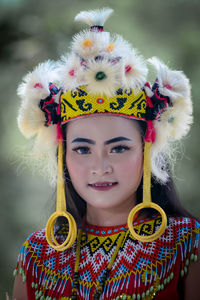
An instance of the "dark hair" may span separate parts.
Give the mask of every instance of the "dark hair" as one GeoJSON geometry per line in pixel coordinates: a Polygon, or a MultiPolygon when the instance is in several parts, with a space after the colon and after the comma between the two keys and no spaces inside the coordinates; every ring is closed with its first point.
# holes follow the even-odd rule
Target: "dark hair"
{"type": "MultiPolygon", "coordinates": [[[[191,217],[191,214],[184,208],[180,202],[171,176],[169,178],[166,184],[162,184],[159,182],[152,176],[151,182],[152,186],[151,187],[151,191],[152,201],[160,206],[165,212],[168,217],[173,216],[191,217]]],[[[65,186],[66,197],[67,205],[67,209],[74,217],[78,226],[82,226],[82,220],[86,213],[86,202],[79,195],[74,188],[69,175],[66,165],[65,156],[66,158],[66,142],[65,138],[67,133],[67,126],[66,123],[63,127],[63,155],[64,173],[66,181],[65,186]]],[[[141,135],[144,142],[144,138],[146,130],[146,122],[141,121],[137,121],[141,135]]],[[[143,188],[142,189],[143,181],[142,179],[137,191],[137,204],[142,202],[143,188]]],[[[151,215],[152,210],[148,209],[144,212],[151,215]]]]}

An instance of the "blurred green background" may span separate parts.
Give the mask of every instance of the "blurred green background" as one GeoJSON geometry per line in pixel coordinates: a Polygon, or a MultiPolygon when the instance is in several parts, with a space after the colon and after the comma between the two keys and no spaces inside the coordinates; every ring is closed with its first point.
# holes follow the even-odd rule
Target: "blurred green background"
{"type": "Polygon", "coordinates": [[[112,32],[116,32],[122,35],[147,58],[157,56],[174,69],[182,69],[191,80],[194,106],[194,124],[188,136],[184,141],[177,162],[175,174],[175,180],[177,184],[177,189],[184,204],[196,216],[200,216],[199,190],[200,164],[199,139],[200,109],[200,86],[199,82],[200,74],[200,0],[100,0],[47,0],[0,0],[0,95],[1,99],[0,120],[1,145],[0,160],[1,169],[0,240],[0,299],[5,299],[5,290],[11,294],[13,282],[12,274],[20,247],[30,233],[44,227],[48,217],[55,205],[55,192],[40,175],[31,173],[29,169],[20,166],[20,160],[23,154],[24,139],[19,132],[16,123],[16,118],[19,105],[19,100],[16,94],[17,87],[23,76],[40,62],[49,59],[58,60],[60,56],[68,50],[72,35],[86,27],[72,22],[78,11],[105,7],[112,7],[116,12],[107,22],[105,28],[112,32]]]}

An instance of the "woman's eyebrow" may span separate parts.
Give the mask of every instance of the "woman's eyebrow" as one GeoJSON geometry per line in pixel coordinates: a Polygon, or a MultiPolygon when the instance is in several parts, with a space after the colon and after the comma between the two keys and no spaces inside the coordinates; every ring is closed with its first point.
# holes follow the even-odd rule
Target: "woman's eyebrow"
{"type": "Polygon", "coordinates": [[[118,137],[116,137],[106,141],[103,143],[106,145],[117,142],[127,140],[125,141],[130,141],[132,140],[126,137],[120,136],[118,137]]]}
{"type": "Polygon", "coordinates": [[[72,143],[83,142],[84,143],[95,144],[95,141],[91,140],[92,139],[83,138],[77,137],[79,138],[75,138],[72,142],[72,143]]]}
{"type": "MultiPolygon", "coordinates": [[[[127,140],[125,141],[130,141],[132,140],[126,137],[120,136],[118,137],[116,137],[108,140],[104,142],[104,145],[109,145],[107,144],[115,143],[117,142],[127,140]]],[[[72,142],[73,143],[81,142],[86,143],[93,144],[93,145],[97,143],[93,140],[85,138],[83,138],[77,137],[79,138],[75,138],[72,142]]]]}

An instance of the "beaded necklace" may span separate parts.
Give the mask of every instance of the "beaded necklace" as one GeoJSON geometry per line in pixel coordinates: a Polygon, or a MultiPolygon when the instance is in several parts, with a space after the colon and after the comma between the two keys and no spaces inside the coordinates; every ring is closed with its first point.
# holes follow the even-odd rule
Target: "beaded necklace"
{"type": "MultiPolygon", "coordinates": [[[[124,239],[126,233],[126,229],[125,231],[121,232],[116,248],[111,258],[110,262],[105,270],[100,282],[99,283],[93,298],[95,300],[99,300],[101,295],[107,278],[114,262],[120,248],[124,239]]],[[[71,298],[72,300],[76,300],[77,298],[77,293],[79,282],[79,275],[78,271],[80,259],[80,253],[81,243],[82,231],[80,228],[78,231],[77,241],[76,254],[76,258],[74,271],[74,275],[72,285],[72,291],[71,298]]]]}

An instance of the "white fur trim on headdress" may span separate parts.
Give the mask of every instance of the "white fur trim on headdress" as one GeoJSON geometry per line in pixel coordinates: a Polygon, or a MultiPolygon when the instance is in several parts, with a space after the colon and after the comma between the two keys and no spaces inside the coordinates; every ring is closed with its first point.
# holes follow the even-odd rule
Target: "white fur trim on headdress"
{"type": "Polygon", "coordinates": [[[49,87],[49,83],[57,79],[57,75],[55,71],[55,65],[52,61],[48,61],[43,63],[38,66],[24,78],[18,89],[18,94],[21,98],[21,106],[19,110],[18,119],[17,119],[19,128],[23,135],[27,138],[34,137],[34,141],[31,141],[31,148],[28,153],[24,155],[27,158],[26,161],[30,161],[31,156],[33,160],[33,165],[37,165],[42,172],[49,179],[50,183],[55,184],[56,182],[56,152],[57,146],[56,137],[57,133],[56,130],[56,126],[44,127],[45,120],[45,116],[39,107],[40,100],[46,98],[50,94],[49,87]]]}
{"type": "Polygon", "coordinates": [[[169,141],[174,141],[180,139],[187,134],[193,121],[192,114],[191,87],[188,79],[183,72],[170,70],[170,69],[156,58],[153,58],[149,60],[154,66],[156,68],[160,94],[164,95],[169,97],[172,104],[172,108],[168,106],[165,110],[161,115],[158,121],[155,121],[156,133],[156,140],[155,145],[158,145],[162,139],[162,146],[169,141]]]}
{"type": "Polygon", "coordinates": [[[148,61],[155,67],[157,72],[158,88],[161,95],[170,97],[171,106],[168,105],[166,109],[161,113],[159,119],[154,121],[154,125],[156,133],[156,137],[155,141],[152,146],[152,173],[159,179],[164,182],[166,182],[168,178],[168,172],[166,164],[166,156],[168,160],[173,162],[173,146],[171,146],[171,143],[179,140],[187,134],[193,121],[192,112],[191,89],[190,84],[188,79],[183,72],[179,71],[170,70],[167,66],[154,57],[148,61]]]}
{"type": "Polygon", "coordinates": [[[75,18],[75,21],[77,21],[85,23],[89,25],[90,26],[103,26],[110,15],[113,13],[113,9],[107,8],[104,8],[100,9],[87,11],[83,11],[78,14],[75,18]]]}

